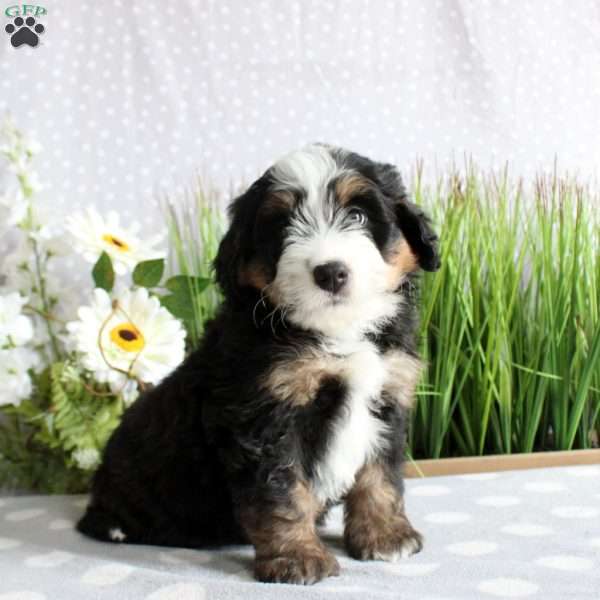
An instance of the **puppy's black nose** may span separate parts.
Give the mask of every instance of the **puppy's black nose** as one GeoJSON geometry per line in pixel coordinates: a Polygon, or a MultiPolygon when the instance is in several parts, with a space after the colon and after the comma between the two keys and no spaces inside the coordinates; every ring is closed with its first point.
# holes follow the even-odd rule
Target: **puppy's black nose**
{"type": "Polygon", "coordinates": [[[348,280],[349,273],[347,268],[341,261],[332,261],[319,265],[313,269],[314,282],[321,288],[334,294],[339,292],[344,287],[348,280]]]}

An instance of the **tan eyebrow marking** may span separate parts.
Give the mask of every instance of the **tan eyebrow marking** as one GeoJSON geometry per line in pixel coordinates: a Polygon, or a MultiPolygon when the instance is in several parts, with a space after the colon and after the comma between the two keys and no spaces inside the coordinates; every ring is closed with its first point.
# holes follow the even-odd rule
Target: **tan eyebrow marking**
{"type": "Polygon", "coordinates": [[[336,200],[343,206],[349,202],[353,197],[368,190],[372,189],[373,184],[363,176],[355,173],[340,177],[336,182],[335,187],[336,200]]]}
{"type": "Polygon", "coordinates": [[[241,285],[251,286],[259,290],[264,289],[270,282],[267,273],[266,267],[258,261],[253,259],[241,268],[238,274],[238,280],[241,285]]]}
{"type": "Polygon", "coordinates": [[[270,212],[275,212],[279,210],[283,210],[287,211],[293,208],[296,202],[294,194],[290,191],[282,190],[277,190],[269,193],[259,209],[261,214],[267,214],[270,212]]]}

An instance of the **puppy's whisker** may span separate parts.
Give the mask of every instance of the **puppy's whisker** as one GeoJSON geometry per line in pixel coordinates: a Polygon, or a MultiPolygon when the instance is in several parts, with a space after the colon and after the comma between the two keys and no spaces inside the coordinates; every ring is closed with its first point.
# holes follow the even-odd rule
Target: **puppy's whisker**
{"type": "Polygon", "coordinates": [[[286,323],[287,314],[289,310],[289,307],[283,306],[281,310],[281,317],[280,319],[283,326],[287,329],[288,329],[287,322],[286,323]]]}
{"type": "MultiPolygon", "coordinates": [[[[275,327],[280,321],[287,329],[287,325],[285,322],[285,313],[288,308],[286,305],[280,304],[276,304],[273,310],[264,317],[261,321],[261,325],[268,319],[270,319],[271,330],[275,335],[275,327]],[[274,320],[278,310],[280,313],[279,320],[276,324],[274,320]]],[[[267,306],[264,301],[267,297],[267,291],[273,287],[271,283],[264,286],[261,290],[261,299],[263,303],[263,306],[267,306]]],[[[256,325],[255,315],[253,314],[253,319],[254,317],[256,325]]],[[[256,305],[255,307],[254,313],[255,313],[256,309],[256,305]]],[[[272,301],[271,297],[268,299],[272,301]]]]}
{"type": "Polygon", "coordinates": [[[274,334],[273,325],[273,319],[278,310],[280,310],[279,306],[275,306],[275,308],[264,317],[261,322],[261,325],[270,318],[271,323],[271,327],[274,334]]]}
{"type": "Polygon", "coordinates": [[[270,324],[271,330],[274,336],[277,337],[275,329],[274,321],[274,317],[278,310],[278,308],[275,308],[270,314],[270,324]]]}
{"type": "Polygon", "coordinates": [[[284,314],[284,309],[283,307],[279,307],[279,319],[277,324],[280,324],[285,327],[284,314]]]}
{"type": "Polygon", "coordinates": [[[260,303],[261,304],[262,302],[263,307],[266,307],[265,300],[265,296],[264,292],[266,288],[266,287],[261,290],[261,294],[259,299],[254,306],[252,314],[253,320],[253,322],[256,328],[260,327],[256,319],[256,311],[260,303]]]}

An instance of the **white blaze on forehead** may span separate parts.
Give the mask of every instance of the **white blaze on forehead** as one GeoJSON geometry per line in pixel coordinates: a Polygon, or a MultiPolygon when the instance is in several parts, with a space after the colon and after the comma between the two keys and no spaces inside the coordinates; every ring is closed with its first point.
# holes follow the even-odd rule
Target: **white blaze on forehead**
{"type": "Polygon", "coordinates": [[[339,169],[338,165],[329,150],[325,146],[312,145],[291,153],[279,160],[271,169],[271,174],[275,180],[275,189],[294,189],[303,190],[306,195],[305,201],[312,206],[318,202],[327,184],[336,174],[339,169]]]}
{"type": "Polygon", "coordinates": [[[291,153],[276,163],[272,169],[271,174],[274,180],[273,190],[296,190],[300,192],[302,197],[296,213],[292,217],[290,230],[291,236],[297,239],[309,237],[330,232],[338,227],[340,214],[336,220],[335,205],[333,199],[329,197],[328,185],[345,171],[336,161],[327,147],[316,145],[312,145],[291,153]]]}

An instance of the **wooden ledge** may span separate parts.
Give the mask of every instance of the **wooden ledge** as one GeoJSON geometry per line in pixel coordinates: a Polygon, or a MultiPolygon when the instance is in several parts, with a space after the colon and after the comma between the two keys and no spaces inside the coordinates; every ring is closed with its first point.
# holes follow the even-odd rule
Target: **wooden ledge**
{"type": "Polygon", "coordinates": [[[496,455],[425,460],[421,460],[405,463],[404,473],[406,477],[429,477],[513,470],[520,470],[537,468],[600,464],[600,449],[592,449],[590,450],[582,450],[547,452],[543,452],[524,454],[496,455]]]}

